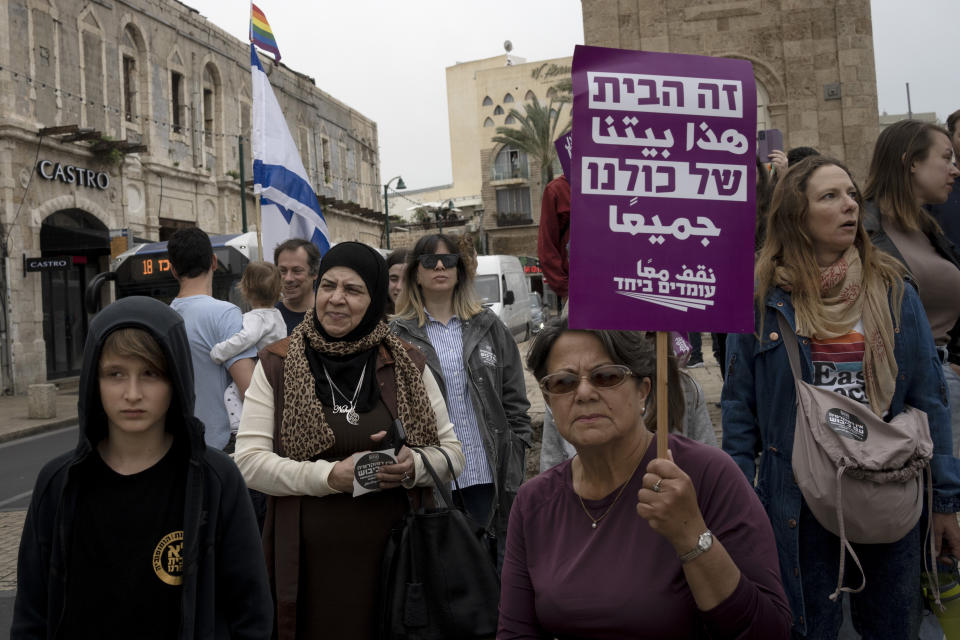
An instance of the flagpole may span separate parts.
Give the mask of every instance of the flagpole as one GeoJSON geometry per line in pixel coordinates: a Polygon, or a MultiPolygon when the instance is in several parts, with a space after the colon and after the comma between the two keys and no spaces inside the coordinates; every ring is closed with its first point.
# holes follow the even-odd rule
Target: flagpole
{"type": "Polygon", "coordinates": [[[257,229],[257,237],[258,249],[260,256],[260,260],[264,262],[265,258],[263,251],[262,236],[261,227],[262,229],[260,196],[256,195],[256,207],[257,229]]]}

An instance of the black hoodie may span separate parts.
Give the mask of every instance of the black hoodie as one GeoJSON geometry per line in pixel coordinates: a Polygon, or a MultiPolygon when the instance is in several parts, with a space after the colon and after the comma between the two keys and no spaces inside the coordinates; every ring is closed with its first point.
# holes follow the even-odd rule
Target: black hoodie
{"type": "MultiPolygon", "coordinates": [[[[11,639],[70,637],[70,629],[57,629],[64,612],[70,535],[77,497],[76,468],[94,452],[94,446],[107,435],[107,419],[100,401],[98,367],[104,340],[112,331],[129,327],[143,329],[155,338],[164,351],[174,396],[165,421],[167,428],[188,454],[184,520],[183,573],[180,638],[268,638],[271,634],[273,609],[256,522],[244,482],[234,462],[222,452],[204,446],[203,424],[193,416],[194,390],[191,353],[182,318],[167,305],[148,297],[127,297],[108,306],[92,320],[85,344],[78,401],[79,439],[76,449],[49,462],[38,475],[22,534],[18,564],[18,584],[11,639]]],[[[136,637],[136,629],[130,629],[130,637],[136,637]]]]}

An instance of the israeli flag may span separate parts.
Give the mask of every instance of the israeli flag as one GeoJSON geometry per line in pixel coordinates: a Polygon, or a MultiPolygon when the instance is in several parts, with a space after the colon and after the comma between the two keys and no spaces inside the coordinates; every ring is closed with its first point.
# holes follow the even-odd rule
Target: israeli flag
{"type": "Polygon", "coordinates": [[[274,247],[291,237],[311,240],[323,255],[330,247],[328,227],[279,104],[252,44],[251,45],[251,61],[253,100],[252,119],[252,141],[254,192],[260,196],[261,210],[261,235],[264,254],[263,259],[272,263],[274,247]]]}

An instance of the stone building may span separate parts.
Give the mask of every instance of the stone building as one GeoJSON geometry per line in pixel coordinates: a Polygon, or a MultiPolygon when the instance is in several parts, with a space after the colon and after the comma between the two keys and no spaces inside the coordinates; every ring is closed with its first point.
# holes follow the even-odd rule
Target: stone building
{"type": "Polygon", "coordinates": [[[751,61],[758,86],[758,129],[775,128],[782,130],[786,147],[811,146],[845,161],[859,181],[865,180],[879,126],[870,1],[864,0],[664,0],[582,0],[585,44],[605,47],[740,58],[751,61]]]}
{"type": "MultiPolygon", "coordinates": [[[[528,62],[523,58],[509,53],[484,59],[460,63],[447,68],[446,75],[451,156],[453,180],[450,184],[390,194],[389,205],[390,214],[410,213],[415,210],[414,201],[426,204],[423,208],[431,218],[439,207],[452,200],[469,232],[478,234],[482,250],[492,254],[500,253],[524,256],[536,256],[537,229],[542,191],[539,166],[521,150],[505,147],[492,141],[498,126],[508,126],[516,123],[510,112],[514,107],[522,113],[524,104],[536,97],[541,104],[549,104],[556,83],[570,76],[571,57],[528,62]]],[[[569,108],[563,107],[561,126],[569,121],[569,108]]]]}
{"type": "MultiPolygon", "coordinates": [[[[240,169],[251,179],[249,136],[251,116],[250,48],[177,0],[0,0],[0,127],[0,234],[3,262],[0,326],[0,390],[23,393],[29,384],[77,374],[89,315],[82,296],[92,276],[109,269],[109,259],[131,238],[137,241],[165,240],[178,227],[196,225],[213,234],[242,232],[240,169]],[[26,257],[70,258],[66,269],[27,271],[26,257]],[[246,136],[241,156],[239,136],[246,136]]],[[[312,79],[261,57],[321,202],[334,240],[358,239],[379,246],[382,228],[377,124],[316,87],[312,79]]],[[[249,229],[256,227],[255,201],[246,193],[249,229]]]]}

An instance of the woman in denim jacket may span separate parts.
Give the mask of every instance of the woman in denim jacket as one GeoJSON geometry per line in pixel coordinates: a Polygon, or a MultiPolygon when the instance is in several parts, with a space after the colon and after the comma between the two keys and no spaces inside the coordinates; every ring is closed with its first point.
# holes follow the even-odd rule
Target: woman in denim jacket
{"type": "MultiPolygon", "coordinates": [[[[779,183],[773,197],[766,240],[756,263],[756,334],[731,335],[728,340],[727,373],[722,396],[723,448],[732,456],[755,487],[770,518],[777,541],[784,586],[794,614],[794,637],[836,639],[842,620],[842,605],[827,598],[836,587],[840,540],[821,526],[810,512],[795,481],[791,464],[796,416],[794,380],[777,323],[781,313],[798,334],[804,381],[858,399],[887,421],[910,405],[927,413],[933,442],[934,534],[939,554],[960,553],[960,533],[955,514],[960,508],[960,464],[952,455],[949,411],[943,375],[924,311],[913,288],[904,285],[899,265],[871,246],[862,223],[860,195],[845,166],[819,155],[792,166],[779,183]]],[[[920,619],[920,569],[925,518],[901,540],[889,544],[853,545],[863,565],[867,587],[851,599],[852,622],[864,638],[916,638],[920,619]]]]}

